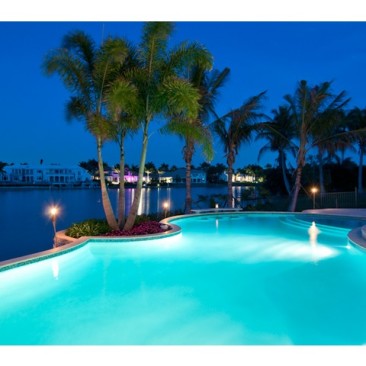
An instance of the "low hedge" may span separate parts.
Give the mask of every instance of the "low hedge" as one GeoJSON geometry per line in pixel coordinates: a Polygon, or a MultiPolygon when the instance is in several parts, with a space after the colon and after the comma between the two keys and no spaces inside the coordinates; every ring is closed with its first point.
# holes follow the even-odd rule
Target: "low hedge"
{"type": "MultiPolygon", "coordinates": [[[[72,224],[65,232],[66,235],[75,238],[79,238],[83,236],[117,236],[140,235],[154,234],[155,233],[164,232],[165,230],[160,228],[159,222],[163,219],[165,215],[161,213],[156,214],[146,215],[137,215],[134,227],[128,231],[124,231],[120,230],[112,231],[105,219],[90,219],[77,223],[72,224]]],[[[177,211],[173,214],[181,214],[181,211],[177,211]]]]}
{"type": "Polygon", "coordinates": [[[90,219],[77,223],[73,223],[70,228],[68,228],[65,232],[66,235],[75,238],[79,238],[83,236],[98,236],[103,235],[111,231],[106,221],[102,219],[90,219]]]}

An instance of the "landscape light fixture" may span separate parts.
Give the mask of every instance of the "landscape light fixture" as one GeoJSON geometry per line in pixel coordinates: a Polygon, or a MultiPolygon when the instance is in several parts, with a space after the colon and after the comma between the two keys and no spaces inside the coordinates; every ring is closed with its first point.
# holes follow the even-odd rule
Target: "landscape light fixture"
{"type": "Polygon", "coordinates": [[[59,210],[56,206],[52,206],[49,211],[53,227],[54,233],[54,247],[58,246],[57,245],[56,227],[56,221],[57,215],[59,211],[59,210]]]}
{"type": "Polygon", "coordinates": [[[316,187],[312,187],[311,190],[311,192],[313,196],[313,209],[315,209],[315,196],[318,191],[318,188],[316,187]]]}
{"type": "Polygon", "coordinates": [[[169,210],[169,202],[167,201],[166,200],[163,204],[164,214],[166,219],[168,208],[169,210]]]}

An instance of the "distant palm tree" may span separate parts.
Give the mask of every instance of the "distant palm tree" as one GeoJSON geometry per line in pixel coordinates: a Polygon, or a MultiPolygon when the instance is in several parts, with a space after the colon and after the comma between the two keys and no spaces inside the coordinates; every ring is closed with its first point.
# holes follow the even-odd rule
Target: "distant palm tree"
{"type": "Polygon", "coordinates": [[[363,191],[363,158],[366,151],[366,133],[362,130],[366,129],[366,109],[361,109],[356,107],[349,111],[346,117],[348,127],[351,131],[355,131],[357,133],[353,133],[353,140],[357,143],[358,147],[359,160],[358,169],[358,190],[361,194],[363,191]]]}
{"type": "Polygon", "coordinates": [[[354,153],[358,152],[354,146],[353,136],[349,134],[351,129],[348,123],[347,117],[347,113],[344,111],[340,111],[340,118],[342,121],[338,127],[337,126],[337,131],[336,135],[339,136],[336,141],[337,150],[340,154],[340,158],[337,153],[334,157],[335,160],[341,164],[346,160],[345,155],[346,151],[349,150],[354,153]]]}
{"type": "Polygon", "coordinates": [[[152,162],[148,162],[146,163],[145,164],[144,171],[146,174],[146,183],[149,183],[151,179],[149,178],[150,174],[158,172],[157,171],[155,164],[152,162]]]}
{"type": "Polygon", "coordinates": [[[97,151],[101,188],[103,206],[107,221],[110,227],[114,229],[118,228],[117,222],[110,201],[106,185],[103,166],[102,149],[103,144],[109,137],[109,123],[104,112],[104,100],[106,91],[109,85],[109,81],[112,80],[118,70],[118,63],[122,63],[127,55],[126,48],[122,45],[116,48],[109,48],[110,44],[107,42],[98,49],[91,37],[81,31],[75,31],[64,36],[61,47],[50,52],[45,58],[43,67],[47,75],[58,74],[61,78],[65,86],[71,93],[70,99],[66,107],[67,117],[70,121],[73,118],[84,120],[88,131],[96,138],[97,151]],[[115,62],[118,55],[119,62],[115,62]]]}
{"type": "Polygon", "coordinates": [[[287,192],[290,196],[291,188],[287,175],[286,158],[287,158],[286,153],[289,152],[293,155],[295,154],[295,149],[292,140],[295,135],[294,124],[288,106],[280,106],[277,111],[276,109],[272,110],[273,117],[271,121],[259,124],[257,129],[258,131],[256,138],[256,140],[264,139],[268,141],[260,150],[258,155],[258,159],[260,159],[266,151],[279,153],[277,159],[279,167],[282,173],[283,181],[287,192]]]}
{"type": "Polygon", "coordinates": [[[185,143],[183,150],[183,157],[186,164],[186,187],[185,212],[190,214],[192,206],[191,181],[192,160],[197,144],[201,147],[207,161],[211,161],[213,156],[213,151],[210,127],[209,128],[208,121],[209,116],[217,117],[214,107],[217,100],[219,89],[224,85],[230,70],[227,68],[220,72],[216,70],[210,72],[199,66],[195,65],[188,70],[189,79],[192,84],[199,92],[200,96],[199,101],[200,109],[196,119],[184,119],[177,117],[173,118],[171,122],[167,125],[167,130],[177,134],[183,138],[185,143]]]}
{"type": "Polygon", "coordinates": [[[212,56],[201,46],[195,43],[191,44],[184,43],[172,50],[168,50],[168,45],[173,29],[172,24],[167,22],[148,22],[144,24],[142,41],[137,50],[139,64],[131,74],[131,79],[137,88],[140,108],[138,115],[142,125],[142,146],[137,185],[132,205],[124,229],[130,229],[134,225],[140,202],[143,176],[147,152],[150,123],[158,116],[170,117],[174,115],[183,115],[193,119],[197,116],[199,109],[199,93],[186,78],[182,77],[182,69],[191,64],[198,64],[208,69],[212,66],[212,56]]]}
{"type": "Polygon", "coordinates": [[[326,161],[330,162],[332,159],[337,157],[336,151],[345,146],[347,138],[341,128],[344,120],[344,114],[342,110],[336,111],[331,110],[321,116],[317,125],[311,132],[314,147],[317,149],[317,159],[319,170],[319,189],[320,193],[325,193],[324,174],[324,165],[326,161]]]}
{"type": "Polygon", "coordinates": [[[302,80],[297,87],[294,96],[287,95],[283,98],[288,102],[295,125],[296,131],[296,137],[299,142],[297,149],[295,179],[295,184],[293,189],[289,207],[289,211],[295,212],[299,192],[301,187],[302,172],[306,162],[306,158],[308,151],[321,143],[321,142],[332,138],[334,136],[323,133],[319,136],[314,132],[320,128],[323,132],[322,126],[332,120],[334,115],[345,106],[349,99],[345,100],[345,92],[343,91],[337,95],[333,95],[330,90],[331,86],[331,82],[326,82],[310,87],[306,81],[302,80]]]}
{"type": "Polygon", "coordinates": [[[233,167],[237,155],[242,144],[249,141],[254,130],[254,122],[263,115],[259,112],[262,106],[262,101],[266,92],[263,92],[247,100],[242,106],[229,112],[213,122],[212,126],[214,131],[223,145],[228,168],[228,190],[227,197],[229,208],[234,206],[232,188],[233,167]]]}
{"type": "Polygon", "coordinates": [[[161,163],[158,169],[158,170],[166,172],[170,171],[169,165],[166,163],[161,163]]]}

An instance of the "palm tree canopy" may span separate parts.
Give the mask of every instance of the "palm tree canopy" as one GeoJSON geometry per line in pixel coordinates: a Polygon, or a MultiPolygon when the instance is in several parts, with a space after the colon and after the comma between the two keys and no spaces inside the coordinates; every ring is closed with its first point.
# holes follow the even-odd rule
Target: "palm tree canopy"
{"type": "Polygon", "coordinates": [[[262,92],[259,94],[250,98],[240,107],[229,112],[220,118],[213,122],[212,126],[215,132],[221,141],[224,147],[224,152],[227,154],[233,149],[236,155],[237,154],[242,143],[249,140],[254,129],[254,123],[258,118],[263,116],[263,114],[259,112],[262,107],[262,101],[266,92],[262,92]]]}
{"type": "Polygon", "coordinates": [[[298,133],[306,137],[306,143],[311,142],[310,146],[308,146],[307,150],[318,144],[320,140],[325,140],[327,131],[331,129],[338,117],[338,113],[351,99],[345,99],[346,95],[345,90],[336,95],[331,92],[331,82],[324,82],[312,87],[308,85],[307,81],[301,80],[297,88],[294,96],[285,95],[284,99],[288,102],[298,133]]]}
{"type": "Polygon", "coordinates": [[[347,125],[351,134],[352,140],[357,142],[360,147],[366,147],[366,109],[362,109],[355,107],[347,113],[346,117],[347,125]]]}
{"type": "Polygon", "coordinates": [[[86,121],[86,127],[88,131],[104,140],[109,136],[109,123],[104,108],[106,94],[112,80],[114,80],[124,62],[128,56],[128,43],[121,39],[108,38],[98,50],[92,38],[82,31],[75,31],[66,35],[63,39],[61,47],[52,51],[47,55],[43,64],[44,70],[48,76],[56,73],[60,76],[67,89],[71,91],[72,95],[66,105],[66,114],[67,120],[75,119],[82,119],[86,121]]]}
{"type": "Polygon", "coordinates": [[[224,84],[230,71],[227,67],[221,72],[217,70],[210,71],[206,69],[199,64],[195,64],[189,71],[190,79],[191,84],[195,87],[199,94],[199,109],[197,118],[187,118],[181,115],[174,115],[169,122],[161,131],[164,133],[175,133],[186,141],[186,145],[190,145],[194,150],[194,144],[196,143],[201,146],[204,155],[207,161],[211,161],[214,153],[212,145],[212,137],[210,128],[207,124],[210,115],[216,116],[214,106],[220,89],[224,84]]]}
{"type": "Polygon", "coordinates": [[[63,38],[62,45],[60,48],[54,50],[47,54],[43,64],[43,69],[47,75],[51,75],[57,73],[61,78],[64,84],[70,91],[89,99],[92,86],[92,78],[97,50],[93,39],[85,33],[81,31],[75,31],[68,34],[63,38]]]}
{"type": "Polygon", "coordinates": [[[149,121],[157,114],[165,116],[170,116],[173,114],[182,114],[194,119],[197,115],[199,110],[198,98],[199,100],[199,93],[192,85],[184,74],[184,71],[192,64],[199,64],[208,69],[212,67],[212,55],[202,46],[196,43],[189,44],[183,43],[173,50],[168,50],[168,42],[173,30],[173,24],[165,22],[147,22],[144,27],[142,41],[137,51],[138,66],[131,72],[131,78],[138,89],[141,105],[144,110],[145,119],[149,121]]]}
{"type": "Polygon", "coordinates": [[[288,106],[281,106],[277,109],[272,110],[273,117],[270,121],[258,124],[256,130],[257,131],[256,140],[262,139],[267,140],[267,143],[259,150],[258,159],[260,159],[266,151],[284,153],[287,151],[294,155],[295,153],[295,149],[292,140],[296,135],[293,120],[288,106]]]}

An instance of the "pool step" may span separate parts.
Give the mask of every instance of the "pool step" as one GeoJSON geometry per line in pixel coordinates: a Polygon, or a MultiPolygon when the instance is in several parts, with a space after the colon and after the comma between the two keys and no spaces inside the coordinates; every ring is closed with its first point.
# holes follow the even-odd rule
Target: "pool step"
{"type": "MultiPolygon", "coordinates": [[[[287,225],[297,228],[309,229],[311,227],[312,223],[312,222],[307,221],[294,217],[285,217],[281,219],[281,222],[287,225]]],[[[336,233],[347,233],[352,229],[342,228],[341,228],[334,226],[319,224],[314,220],[318,229],[323,233],[333,234],[336,233]]]]}

